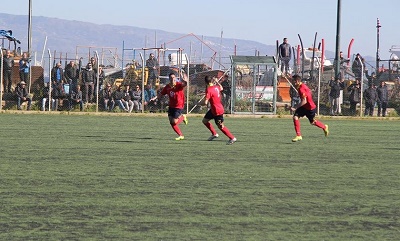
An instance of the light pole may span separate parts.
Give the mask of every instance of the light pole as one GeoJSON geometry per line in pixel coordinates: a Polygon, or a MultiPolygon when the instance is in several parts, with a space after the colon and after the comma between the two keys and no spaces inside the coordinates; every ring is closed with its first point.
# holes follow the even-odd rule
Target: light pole
{"type": "Polygon", "coordinates": [[[340,37],[341,11],[341,0],[338,0],[337,9],[337,16],[336,35],[336,46],[335,55],[335,59],[334,63],[335,63],[334,67],[335,71],[335,80],[337,80],[339,79],[340,69],[340,61],[339,57],[340,49],[340,37]]]}
{"type": "MultiPolygon", "coordinates": [[[[31,53],[32,35],[32,0],[29,0],[29,6],[28,23],[28,57],[31,61],[31,53]]],[[[29,78],[28,93],[30,93],[32,82],[31,64],[33,63],[29,63],[29,78]]]]}
{"type": "Polygon", "coordinates": [[[380,49],[379,44],[379,30],[381,26],[380,23],[379,18],[377,18],[377,26],[376,24],[377,32],[377,44],[376,59],[376,67],[375,71],[377,75],[378,74],[379,66],[380,59],[379,54],[379,47],[380,49]]]}

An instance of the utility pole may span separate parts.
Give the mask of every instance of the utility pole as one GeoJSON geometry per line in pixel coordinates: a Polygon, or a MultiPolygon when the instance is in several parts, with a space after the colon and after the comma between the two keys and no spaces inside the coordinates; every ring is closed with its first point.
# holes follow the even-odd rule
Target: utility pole
{"type": "Polygon", "coordinates": [[[375,69],[376,74],[378,74],[379,68],[379,64],[380,60],[379,53],[380,49],[379,42],[380,37],[379,34],[380,36],[379,30],[381,26],[380,23],[379,18],[377,18],[377,26],[376,24],[377,32],[377,43],[376,60],[376,71],[375,69]]]}
{"type": "MultiPolygon", "coordinates": [[[[29,0],[29,4],[28,25],[28,57],[31,61],[32,59],[31,49],[32,41],[32,0],[29,0]]],[[[31,68],[32,62],[30,62],[29,65],[29,78],[28,93],[30,93],[32,84],[32,66],[31,68]]]]}
{"type": "Polygon", "coordinates": [[[340,50],[340,33],[341,15],[341,0],[338,0],[337,11],[337,16],[336,35],[336,46],[335,55],[335,59],[334,63],[335,63],[334,67],[335,71],[335,80],[337,80],[339,79],[340,71],[340,56],[339,58],[340,50]]]}

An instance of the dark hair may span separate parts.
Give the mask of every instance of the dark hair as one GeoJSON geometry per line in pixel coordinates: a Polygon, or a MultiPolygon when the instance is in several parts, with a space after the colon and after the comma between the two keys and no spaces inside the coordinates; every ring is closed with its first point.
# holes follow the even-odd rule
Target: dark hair
{"type": "Polygon", "coordinates": [[[212,78],[209,76],[205,76],[205,80],[204,78],[206,84],[208,84],[212,82],[212,78]]]}
{"type": "Polygon", "coordinates": [[[300,76],[296,74],[297,75],[293,75],[292,78],[292,79],[298,81],[296,80],[301,80],[301,76],[300,76]]]}

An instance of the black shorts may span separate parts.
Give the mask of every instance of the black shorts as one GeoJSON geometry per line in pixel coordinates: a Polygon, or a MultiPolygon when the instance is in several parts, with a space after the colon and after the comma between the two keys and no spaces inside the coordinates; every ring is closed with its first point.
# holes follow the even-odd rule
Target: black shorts
{"type": "Polygon", "coordinates": [[[177,119],[182,115],[183,109],[175,108],[168,108],[168,116],[170,116],[174,118],[175,119],[177,119]]]}
{"type": "Polygon", "coordinates": [[[210,109],[205,115],[204,118],[209,120],[214,119],[214,120],[217,125],[224,122],[224,118],[222,113],[222,115],[214,116],[211,111],[210,109]]]}
{"type": "Polygon", "coordinates": [[[303,107],[298,108],[295,112],[294,115],[295,116],[296,116],[300,118],[301,117],[302,117],[306,116],[308,119],[311,124],[312,122],[313,124],[316,113],[316,108],[311,110],[308,110],[303,107]]]}

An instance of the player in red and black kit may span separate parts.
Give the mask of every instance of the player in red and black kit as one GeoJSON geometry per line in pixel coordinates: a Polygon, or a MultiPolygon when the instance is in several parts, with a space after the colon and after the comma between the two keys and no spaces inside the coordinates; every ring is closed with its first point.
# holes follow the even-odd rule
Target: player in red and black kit
{"type": "Polygon", "coordinates": [[[213,139],[220,137],[210,122],[213,118],[217,126],[229,139],[226,145],[231,145],[237,140],[232,134],[226,126],[224,126],[224,120],[223,116],[224,112],[224,108],[221,102],[221,92],[223,88],[216,78],[211,78],[208,76],[205,77],[206,88],[205,105],[210,104],[210,109],[205,115],[202,121],[205,126],[209,129],[212,135],[207,139],[210,141],[215,140],[213,139]]]}
{"type": "Polygon", "coordinates": [[[187,85],[187,83],[184,79],[177,83],[176,77],[174,73],[169,73],[169,79],[170,83],[165,86],[159,94],[158,99],[161,99],[161,95],[168,95],[169,99],[169,104],[168,115],[170,124],[175,132],[179,135],[175,140],[179,141],[185,139],[178,125],[183,121],[186,125],[188,122],[186,116],[182,114],[184,106],[185,98],[183,90],[187,85]]]}
{"type": "Polygon", "coordinates": [[[329,132],[328,126],[317,120],[315,120],[316,106],[312,98],[311,90],[306,85],[301,82],[301,77],[298,75],[294,75],[292,78],[292,82],[298,91],[299,96],[301,101],[296,106],[291,108],[294,113],[293,118],[294,126],[296,133],[296,137],[291,141],[296,142],[302,140],[302,137],[300,129],[300,123],[299,118],[306,116],[311,124],[323,129],[325,136],[328,136],[329,132]]]}

